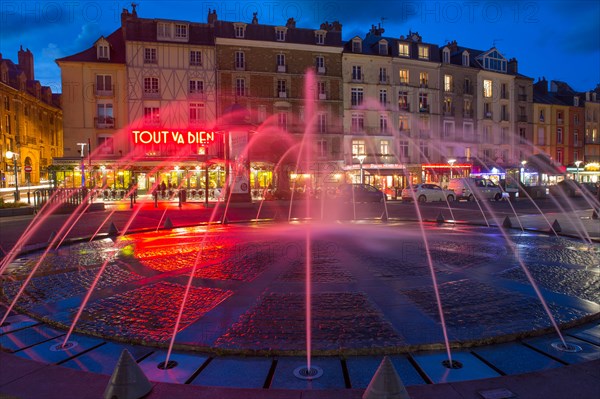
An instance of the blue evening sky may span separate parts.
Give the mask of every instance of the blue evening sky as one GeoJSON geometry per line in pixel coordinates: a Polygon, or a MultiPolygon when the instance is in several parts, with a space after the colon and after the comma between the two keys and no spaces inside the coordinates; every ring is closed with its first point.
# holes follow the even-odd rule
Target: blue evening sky
{"type": "MultiPolygon", "coordinates": [[[[206,22],[208,9],[216,9],[220,20],[251,22],[253,12],[258,12],[259,23],[283,25],[289,17],[294,17],[298,27],[317,28],[322,22],[338,20],[343,24],[343,39],[349,39],[357,35],[364,36],[372,24],[383,24],[386,36],[397,37],[408,34],[409,30],[419,32],[426,42],[442,45],[454,39],[462,46],[485,50],[495,45],[506,58],[518,58],[520,72],[535,79],[544,75],[548,80],[566,81],[577,91],[592,90],[600,81],[600,0],[551,1],[505,1],[345,0],[193,1],[136,0],[138,16],[145,18],[162,18],[206,22]]],[[[16,61],[19,47],[28,48],[34,53],[36,78],[56,92],[60,92],[60,70],[53,60],[87,49],[100,36],[109,34],[119,27],[121,9],[128,8],[131,12],[131,1],[111,1],[62,0],[56,1],[2,0],[0,4],[0,51],[3,57],[16,61]]]]}

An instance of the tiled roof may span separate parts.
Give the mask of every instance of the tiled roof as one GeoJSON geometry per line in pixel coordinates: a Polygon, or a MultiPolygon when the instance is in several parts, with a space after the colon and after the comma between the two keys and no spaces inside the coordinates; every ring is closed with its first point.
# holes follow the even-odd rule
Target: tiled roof
{"type": "Polygon", "coordinates": [[[118,29],[105,38],[110,45],[110,59],[98,59],[97,56],[96,47],[93,45],[89,48],[83,51],[73,55],[61,58],[56,60],[58,62],[93,62],[113,64],[115,63],[120,64],[125,64],[125,44],[121,28],[118,29]]]}
{"type": "MultiPolygon", "coordinates": [[[[163,21],[154,19],[131,18],[126,21],[126,41],[133,41],[156,42],[162,42],[183,43],[175,40],[157,40],[157,23],[163,21]]],[[[209,24],[195,23],[188,23],[188,40],[182,44],[203,45],[214,45],[214,30],[209,24]]],[[[178,23],[186,23],[185,21],[175,21],[178,23]]],[[[163,22],[172,22],[166,20],[163,22]]]]}

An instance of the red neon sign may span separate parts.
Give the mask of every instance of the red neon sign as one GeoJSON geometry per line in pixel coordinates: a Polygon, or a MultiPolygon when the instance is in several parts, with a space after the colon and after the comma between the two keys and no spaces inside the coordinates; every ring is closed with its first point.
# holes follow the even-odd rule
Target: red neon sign
{"type": "Polygon", "coordinates": [[[166,144],[189,145],[196,145],[205,146],[215,141],[216,132],[196,131],[161,130],[132,130],[131,132],[134,144],[154,144],[161,145],[166,144]]]}

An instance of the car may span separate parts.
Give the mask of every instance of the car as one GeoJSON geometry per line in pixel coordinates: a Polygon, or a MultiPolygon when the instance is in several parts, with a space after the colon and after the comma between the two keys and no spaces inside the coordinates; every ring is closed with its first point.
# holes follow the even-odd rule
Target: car
{"type": "Polygon", "coordinates": [[[443,189],[439,185],[433,184],[417,184],[410,187],[403,189],[401,196],[403,201],[411,201],[415,199],[419,202],[446,201],[453,202],[456,198],[455,191],[443,189]]]}
{"type": "Polygon", "coordinates": [[[338,188],[336,198],[343,200],[345,202],[384,202],[385,195],[382,191],[371,185],[365,184],[343,184],[338,188]]]}
{"type": "Polygon", "coordinates": [[[581,186],[589,191],[592,195],[597,196],[600,188],[600,183],[586,182],[582,183],[581,182],[581,186]]]}
{"type": "Polygon", "coordinates": [[[456,179],[451,179],[448,185],[448,189],[453,190],[457,199],[464,199],[468,201],[473,201],[476,199],[493,199],[497,201],[501,200],[504,197],[502,188],[489,179],[481,178],[458,178],[456,179]]]}
{"type": "Polygon", "coordinates": [[[581,184],[572,179],[566,179],[559,182],[555,185],[549,186],[550,194],[555,196],[582,197],[584,189],[581,184]]]}

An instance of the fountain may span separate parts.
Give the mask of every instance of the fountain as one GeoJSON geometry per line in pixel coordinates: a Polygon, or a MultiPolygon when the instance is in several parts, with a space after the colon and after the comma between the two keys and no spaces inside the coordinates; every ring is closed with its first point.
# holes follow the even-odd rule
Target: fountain
{"type": "MultiPolygon", "coordinates": [[[[221,360],[237,364],[248,358],[266,372],[259,387],[312,387],[337,373],[330,360],[342,357],[345,386],[361,379],[360,368],[377,356],[395,356],[413,366],[423,382],[444,382],[463,372],[482,377],[498,375],[488,359],[476,365],[464,350],[530,339],[553,332],[561,339],[550,346],[557,352],[572,353],[591,349],[564,336],[560,330],[589,322],[600,314],[598,267],[598,245],[586,239],[583,247],[578,240],[537,232],[510,229],[484,200],[477,203],[486,225],[474,225],[427,221],[415,200],[416,221],[403,221],[389,215],[386,201],[373,208],[354,203],[343,205],[324,196],[317,201],[307,197],[297,206],[293,190],[286,220],[277,222],[274,210],[260,207],[234,223],[229,201],[214,207],[201,223],[176,224],[162,211],[158,224],[140,231],[130,228],[145,206],[152,207],[156,200],[140,201],[120,229],[111,223],[112,234],[100,234],[100,230],[114,215],[114,210],[98,223],[88,241],[68,242],[64,239],[81,218],[85,205],[78,209],[44,249],[23,254],[12,253],[1,264],[3,296],[9,304],[1,322],[9,320],[14,309],[63,332],[40,343],[51,342],[51,352],[87,351],[72,361],[65,357],[61,362],[91,369],[93,354],[116,352],[114,346],[131,348],[150,380],[206,384],[204,378],[221,360]],[[298,356],[305,358],[305,364],[298,366],[298,356]],[[170,223],[161,229],[163,219],[170,223]],[[360,217],[371,210],[371,217],[360,217]]],[[[300,158],[311,163],[309,147],[317,104],[306,102],[306,130],[301,143],[285,156],[297,156],[296,171],[300,170],[300,158]]],[[[16,353],[30,346],[17,340],[20,331],[0,330],[1,346],[16,353]]],[[[315,81],[310,72],[305,79],[309,88],[315,81]]],[[[249,141],[246,151],[260,140],[249,141]]],[[[41,350],[31,357],[56,356],[40,354],[41,350]]],[[[291,143],[291,138],[282,132],[283,139],[291,143]]],[[[562,356],[553,352],[549,358],[562,356]]]]}

